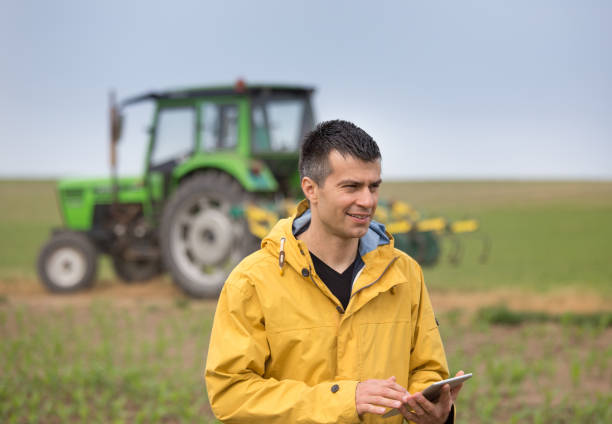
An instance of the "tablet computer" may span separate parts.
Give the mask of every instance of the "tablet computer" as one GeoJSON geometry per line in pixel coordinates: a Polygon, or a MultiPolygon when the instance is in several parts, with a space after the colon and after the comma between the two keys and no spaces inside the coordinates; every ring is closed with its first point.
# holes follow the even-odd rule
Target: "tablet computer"
{"type": "MultiPolygon", "coordinates": [[[[449,384],[451,389],[462,383],[468,379],[472,377],[472,373],[454,377],[434,383],[429,386],[424,390],[422,392],[423,396],[429,400],[429,401],[434,402],[439,398],[441,389],[445,384],[449,384]]],[[[394,416],[401,412],[396,408],[394,408],[389,411],[383,415],[383,418],[394,416]]]]}

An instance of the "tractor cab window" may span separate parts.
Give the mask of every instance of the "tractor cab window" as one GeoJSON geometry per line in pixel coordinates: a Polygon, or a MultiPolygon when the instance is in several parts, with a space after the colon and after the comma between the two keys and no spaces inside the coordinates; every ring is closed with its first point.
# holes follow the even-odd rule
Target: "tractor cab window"
{"type": "Polygon", "coordinates": [[[151,160],[153,166],[181,159],[193,152],[195,143],[194,131],[195,127],[195,116],[194,109],[190,108],[166,108],[159,112],[155,137],[151,160]]]}
{"type": "Polygon", "coordinates": [[[298,151],[300,142],[304,134],[313,127],[313,119],[309,104],[305,98],[269,98],[254,102],[252,109],[253,138],[252,142],[253,152],[270,152],[293,153],[298,151]]]}
{"type": "Polygon", "coordinates": [[[234,149],[238,143],[238,121],[239,113],[237,104],[219,104],[206,102],[201,105],[201,139],[202,149],[207,152],[219,150],[225,150],[234,149]]]}

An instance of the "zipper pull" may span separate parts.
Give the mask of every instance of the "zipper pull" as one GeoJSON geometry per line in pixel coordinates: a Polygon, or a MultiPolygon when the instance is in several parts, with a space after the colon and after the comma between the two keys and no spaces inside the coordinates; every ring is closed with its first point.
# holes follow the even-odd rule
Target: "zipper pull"
{"type": "Polygon", "coordinates": [[[286,240],[284,237],[280,239],[279,261],[280,275],[283,276],[284,274],[284,270],[283,265],[284,267],[285,258],[284,245],[286,240]]]}

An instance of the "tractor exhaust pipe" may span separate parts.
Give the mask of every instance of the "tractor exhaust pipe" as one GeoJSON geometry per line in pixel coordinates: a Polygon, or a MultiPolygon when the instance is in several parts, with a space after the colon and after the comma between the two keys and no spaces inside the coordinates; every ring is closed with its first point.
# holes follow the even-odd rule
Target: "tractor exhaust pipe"
{"type": "Polygon", "coordinates": [[[112,201],[114,205],[118,202],[118,186],[117,163],[116,147],[121,133],[121,118],[116,101],[114,89],[109,92],[109,109],[110,131],[110,161],[111,173],[112,195],[112,201]]]}

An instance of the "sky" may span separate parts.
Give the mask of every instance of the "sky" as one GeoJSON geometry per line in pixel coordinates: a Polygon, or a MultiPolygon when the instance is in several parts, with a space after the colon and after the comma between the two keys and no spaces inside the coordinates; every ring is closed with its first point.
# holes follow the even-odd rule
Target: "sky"
{"type": "MultiPolygon", "coordinates": [[[[292,83],[310,85],[317,89],[314,101],[317,121],[339,118],[353,121],[372,135],[381,147],[384,179],[612,179],[612,2],[606,1],[421,1],[178,1],[60,1],[1,0],[0,30],[0,177],[40,178],[106,176],[109,172],[107,107],[109,90],[114,89],[120,99],[152,90],[234,83],[238,77],[253,83],[292,83]]],[[[120,174],[141,174],[151,107],[143,104],[126,116],[126,128],[120,151],[120,174]]]]}

